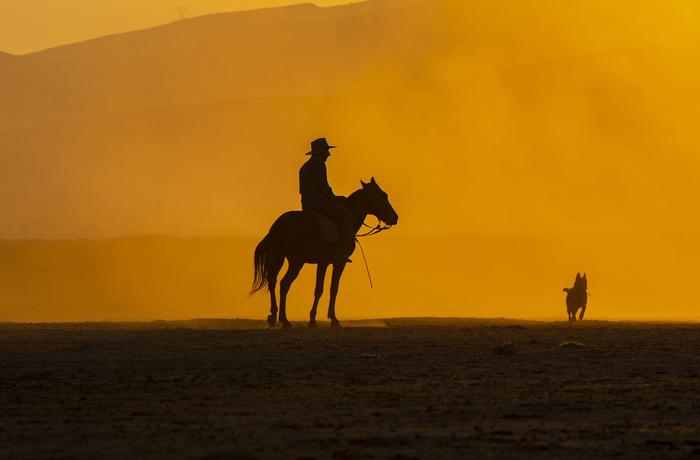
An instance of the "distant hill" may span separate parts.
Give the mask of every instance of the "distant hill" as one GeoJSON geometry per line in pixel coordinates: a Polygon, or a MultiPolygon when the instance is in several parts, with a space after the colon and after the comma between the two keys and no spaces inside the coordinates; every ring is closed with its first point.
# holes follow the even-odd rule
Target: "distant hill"
{"type": "MultiPolygon", "coordinates": [[[[186,2],[181,0],[105,0],[98,2],[91,0],[50,1],[42,2],[40,9],[33,1],[19,0],[3,0],[3,13],[0,17],[0,46],[3,50],[11,53],[20,54],[115,33],[137,30],[175,21],[185,17],[195,17],[213,13],[259,9],[305,2],[297,0],[199,0],[186,2]],[[54,19],[61,17],[60,22],[54,19]]],[[[350,3],[350,0],[314,0],[315,5],[326,6],[343,3],[350,3]]]]}
{"type": "Polygon", "coordinates": [[[382,25],[387,19],[377,18],[373,5],[358,4],[328,9],[305,5],[213,15],[185,20],[146,30],[110,36],[27,55],[16,74],[0,76],[0,88],[29,86],[40,93],[46,89],[72,96],[72,100],[46,101],[48,110],[38,110],[17,115],[11,111],[1,112],[0,126],[9,127],[29,126],[71,116],[79,117],[105,113],[132,112],[146,108],[263,97],[319,95],[342,93],[355,86],[362,91],[390,86],[389,81],[380,86],[369,77],[377,65],[393,68],[405,62],[409,49],[397,46],[397,40],[409,40],[414,37],[399,37],[382,25]]]}

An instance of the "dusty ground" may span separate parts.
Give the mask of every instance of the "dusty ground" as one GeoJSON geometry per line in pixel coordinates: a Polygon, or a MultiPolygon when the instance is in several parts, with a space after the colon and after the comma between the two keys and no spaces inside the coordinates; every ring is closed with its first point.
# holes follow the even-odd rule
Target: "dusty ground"
{"type": "MultiPolygon", "coordinates": [[[[204,459],[281,458],[377,458],[381,459],[491,457],[683,457],[700,454],[700,325],[592,323],[554,324],[503,321],[474,321],[387,320],[388,327],[356,327],[339,330],[323,329],[262,330],[257,322],[218,321],[135,325],[0,325],[0,455],[4,458],[181,458],[204,459]],[[561,346],[567,340],[585,345],[561,346]]],[[[375,322],[354,326],[379,326],[385,323],[375,322]]]]}

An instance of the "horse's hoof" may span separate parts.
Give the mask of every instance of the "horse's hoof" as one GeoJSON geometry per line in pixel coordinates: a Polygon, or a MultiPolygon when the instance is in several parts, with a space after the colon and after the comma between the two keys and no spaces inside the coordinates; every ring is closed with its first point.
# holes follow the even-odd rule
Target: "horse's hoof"
{"type": "Polygon", "coordinates": [[[281,321],[283,330],[284,329],[288,329],[292,327],[290,322],[286,320],[282,320],[284,321],[281,321]]]}
{"type": "Polygon", "coordinates": [[[308,327],[313,329],[317,328],[317,324],[316,320],[310,320],[308,324],[308,327]]]}
{"type": "Polygon", "coordinates": [[[271,315],[269,315],[267,319],[268,326],[273,329],[276,325],[276,320],[275,316],[271,315]]]}
{"type": "Polygon", "coordinates": [[[332,319],[331,322],[331,327],[336,328],[340,328],[342,327],[340,323],[337,319],[332,319]]]}

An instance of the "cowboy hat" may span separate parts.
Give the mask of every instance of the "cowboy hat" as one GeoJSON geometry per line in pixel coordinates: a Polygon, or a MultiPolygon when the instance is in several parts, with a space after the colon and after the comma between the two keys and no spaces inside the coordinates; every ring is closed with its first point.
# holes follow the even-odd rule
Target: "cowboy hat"
{"type": "Polygon", "coordinates": [[[336,146],[329,145],[326,138],[320,138],[311,142],[311,151],[306,153],[306,155],[313,155],[319,153],[326,153],[330,149],[336,148],[336,146]]]}

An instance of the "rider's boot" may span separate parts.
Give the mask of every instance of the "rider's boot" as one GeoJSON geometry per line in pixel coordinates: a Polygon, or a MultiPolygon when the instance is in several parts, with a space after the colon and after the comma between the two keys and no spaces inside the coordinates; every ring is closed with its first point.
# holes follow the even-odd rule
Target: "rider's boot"
{"type": "Polygon", "coordinates": [[[351,245],[346,242],[343,238],[339,238],[340,242],[339,241],[338,248],[339,260],[343,260],[346,263],[353,263],[349,256],[354,250],[354,239],[351,245]]]}

